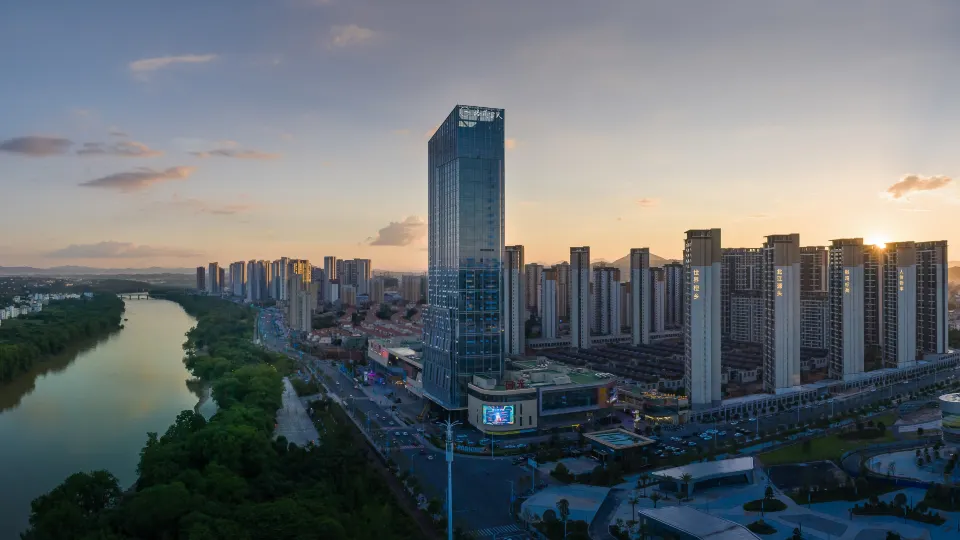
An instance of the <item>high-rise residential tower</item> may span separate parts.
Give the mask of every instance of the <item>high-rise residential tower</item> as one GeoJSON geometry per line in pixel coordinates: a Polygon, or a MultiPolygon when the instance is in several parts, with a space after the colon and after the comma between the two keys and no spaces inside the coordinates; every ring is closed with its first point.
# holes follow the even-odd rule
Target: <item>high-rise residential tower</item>
{"type": "Polygon", "coordinates": [[[630,253],[631,312],[631,336],[633,345],[650,344],[651,322],[651,309],[652,303],[650,298],[652,289],[649,248],[631,248],[630,253]]]}
{"type": "Polygon", "coordinates": [[[428,144],[428,306],[423,319],[424,354],[423,393],[448,410],[466,407],[466,385],[474,374],[502,378],[503,358],[501,309],[502,259],[504,247],[504,110],[457,105],[433,135],[428,144]]]}
{"type": "Polygon", "coordinates": [[[621,331],[620,314],[620,274],[619,269],[614,267],[601,266],[593,269],[593,297],[592,302],[593,312],[592,331],[600,335],[620,335],[621,331]]]}
{"type": "Polygon", "coordinates": [[[902,368],[914,365],[918,358],[917,337],[917,256],[915,243],[910,241],[885,244],[883,257],[882,275],[882,329],[881,333],[883,341],[882,354],[884,367],[902,368]]]}
{"type": "Polygon", "coordinates": [[[948,351],[948,258],[948,241],[925,241],[916,243],[917,259],[917,344],[920,354],[942,354],[948,351]]]}
{"type": "Polygon", "coordinates": [[[685,379],[687,394],[691,408],[703,408],[719,404],[722,398],[721,387],[721,267],[721,230],[713,229],[687,231],[684,246],[684,323],[685,379]]]}
{"type": "Polygon", "coordinates": [[[226,282],[225,277],[225,268],[219,267],[218,264],[217,271],[217,292],[220,293],[224,292],[224,287],[226,282]]]}
{"type": "Polygon", "coordinates": [[[665,273],[662,268],[650,268],[651,282],[650,307],[650,328],[652,333],[660,333],[664,331],[666,327],[665,320],[666,293],[666,282],[665,273]]]}
{"type": "Polygon", "coordinates": [[[681,328],[683,325],[684,301],[683,303],[684,287],[683,281],[684,277],[684,268],[682,263],[666,263],[663,268],[665,274],[666,292],[665,317],[665,325],[669,328],[681,328]]]}
{"type": "Polygon", "coordinates": [[[541,337],[552,339],[557,338],[559,323],[558,304],[559,296],[558,292],[557,271],[555,268],[544,269],[542,276],[541,296],[542,304],[541,331],[541,337]]]}
{"type": "Polygon", "coordinates": [[[845,379],[864,371],[864,247],[862,238],[832,240],[829,252],[829,335],[828,341],[829,347],[828,363],[829,377],[837,379],[845,379]]]}
{"type": "Polygon", "coordinates": [[[570,248],[570,299],[569,303],[570,313],[571,348],[587,349],[591,347],[590,324],[591,307],[590,286],[590,250],[588,246],[570,248]]]}
{"type": "Polygon", "coordinates": [[[765,325],[762,343],[764,389],[772,393],[801,385],[800,353],[801,343],[801,254],[798,234],[768,235],[762,249],[763,258],[762,287],[764,298],[765,325]]]}
{"type": "Polygon", "coordinates": [[[218,282],[220,275],[219,263],[213,262],[208,264],[207,277],[207,281],[206,285],[208,293],[220,293],[220,283],[218,282]]]}
{"type": "Polygon", "coordinates": [[[800,248],[800,281],[801,293],[814,292],[826,292],[828,283],[828,252],[826,247],[822,246],[805,246],[800,248]]]}
{"type": "Polygon", "coordinates": [[[542,316],[540,305],[542,273],[544,268],[541,264],[531,263],[525,265],[524,270],[525,284],[526,308],[530,313],[535,314],[538,318],[542,316]]]}
{"type": "Polygon", "coordinates": [[[522,245],[505,246],[503,261],[503,283],[501,289],[503,310],[502,317],[504,332],[504,345],[506,354],[519,355],[523,354],[525,349],[525,323],[527,319],[527,310],[525,293],[524,258],[524,249],[522,245]]]}
{"type": "Polygon", "coordinates": [[[370,259],[355,259],[356,267],[356,285],[358,295],[370,295],[371,291],[372,269],[372,263],[370,259]]]}
{"type": "Polygon", "coordinates": [[[559,318],[569,319],[570,315],[569,307],[570,295],[570,263],[565,261],[555,265],[554,268],[557,273],[557,309],[559,318]]]}
{"type": "Polygon", "coordinates": [[[202,292],[206,291],[205,270],[203,266],[196,267],[196,287],[197,291],[202,292]]]}

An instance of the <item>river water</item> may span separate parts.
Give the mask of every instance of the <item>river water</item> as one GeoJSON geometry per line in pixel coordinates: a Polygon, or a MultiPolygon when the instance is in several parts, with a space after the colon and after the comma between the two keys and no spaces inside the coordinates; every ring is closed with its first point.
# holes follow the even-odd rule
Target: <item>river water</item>
{"type": "Polygon", "coordinates": [[[31,371],[0,387],[0,540],[15,538],[27,526],[31,501],[59,484],[73,472],[107,469],[115,475],[124,490],[135,482],[139,453],[150,431],[163,433],[182,410],[194,408],[203,389],[190,390],[185,383],[191,376],[182,363],[184,335],[196,322],[178,304],[164,300],[127,300],[124,328],[98,340],[79,345],[66,353],[39,364],[31,371]]]}

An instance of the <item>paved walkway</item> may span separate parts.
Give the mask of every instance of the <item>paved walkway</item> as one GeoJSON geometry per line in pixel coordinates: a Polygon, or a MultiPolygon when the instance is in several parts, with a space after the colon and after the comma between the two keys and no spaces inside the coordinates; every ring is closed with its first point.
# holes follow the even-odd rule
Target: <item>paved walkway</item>
{"type": "Polygon", "coordinates": [[[285,377],[283,381],[284,385],[283,402],[283,407],[277,411],[275,437],[282,435],[289,441],[301,446],[305,446],[312,441],[316,445],[319,441],[319,435],[314,424],[296,393],[289,379],[285,377]]]}

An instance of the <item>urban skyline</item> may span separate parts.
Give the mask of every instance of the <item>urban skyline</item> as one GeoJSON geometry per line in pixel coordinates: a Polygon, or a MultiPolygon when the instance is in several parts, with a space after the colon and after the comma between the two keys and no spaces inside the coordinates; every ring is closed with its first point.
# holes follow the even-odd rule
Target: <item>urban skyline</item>
{"type": "Polygon", "coordinates": [[[680,259],[682,231],[701,225],[721,227],[730,245],[760,245],[759,228],[798,232],[809,245],[826,245],[835,237],[863,237],[867,242],[922,238],[960,239],[949,221],[960,201],[956,185],[957,164],[948,144],[960,110],[947,92],[957,75],[940,67],[958,63],[952,29],[943,26],[960,8],[950,3],[886,4],[887,10],[866,10],[852,4],[821,6],[830,16],[804,6],[746,5],[733,9],[702,1],[694,19],[687,6],[622,4],[594,11],[572,4],[547,14],[535,6],[443,6],[435,15],[476,22],[452,33],[386,3],[375,13],[345,2],[288,2],[265,14],[243,5],[226,13],[198,13],[192,25],[222,28],[217,32],[194,31],[171,42],[180,22],[172,10],[151,12],[151,28],[133,31],[121,21],[143,16],[139,6],[117,7],[111,41],[102,40],[104,21],[78,6],[63,6],[63,16],[76,22],[67,35],[23,22],[40,14],[32,3],[6,8],[0,41],[21,56],[0,58],[0,66],[19,73],[19,84],[3,91],[0,163],[14,207],[0,216],[0,227],[21,233],[2,242],[3,266],[192,267],[195,260],[241,260],[255,242],[258,257],[275,259],[288,253],[316,261],[326,253],[350,253],[376,261],[382,270],[426,270],[426,186],[421,182],[426,141],[451,103],[494,103],[512,112],[505,142],[510,169],[507,188],[505,243],[527,245],[526,260],[547,264],[566,259],[568,245],[591,245],[593,260],[614,260],[639,243],[661,257],[680,259]],[[89,54],[76,59],[15,46],[26,27],[34,40],[86,42],[89,54]],[[455,82],[443,80],[442,69],[471,50],[496,50],[455,82]],[[435,39],[462,53],[437,64],[435,39]],[[386,195],[389,205],[371,204],[357,193],[386,195]],[[263,21],[252,34],[233,31],[254,20],[263,21]],[[563,62],[550,61],[547,52],[560,50],[563,62]],[[367,159],[373,146],[381,159],[367,159]]]}

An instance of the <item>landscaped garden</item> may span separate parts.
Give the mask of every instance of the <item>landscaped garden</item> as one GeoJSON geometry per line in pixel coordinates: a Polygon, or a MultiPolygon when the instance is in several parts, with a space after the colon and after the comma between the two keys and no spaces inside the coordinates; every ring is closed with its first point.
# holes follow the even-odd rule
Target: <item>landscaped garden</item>
{"type": "Polygon", "coordinates": [[[765,466],[827,460],[838,460],[846,452],[877,444],[892,442],[896,439],[891,430],[886,428],[896,420],[892,412],[866,422],[857,422],[854,429],[820,438],[808,439],[796,444],[761,454],[759,458],[765,466]]]}
{"type": "Polygon", "coordinates": [[[935,525],[942,525],[946,520],[937,512],[930,510],[926,502],[922,501],[911,507],[907,502],[907,497],[902,493],[898,493],[891,503],[881,501],[875,496],[871,496],[867,503],[862,506],[856,503],[850,511],[855,515],[885,515],[898,517],[935,525]]]}

